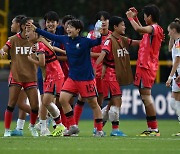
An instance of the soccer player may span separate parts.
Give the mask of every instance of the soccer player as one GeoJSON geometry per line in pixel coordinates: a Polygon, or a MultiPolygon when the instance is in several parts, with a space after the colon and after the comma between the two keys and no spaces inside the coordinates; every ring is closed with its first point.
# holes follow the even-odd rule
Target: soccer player
{"type": "Polygon", "coordinates": [[[32,136],[38,137],[37,136],[39,135],[34,127],[38,114],[38,102],[37,83],[37,79],[36,72],[37,74],[37,69],[35,65],[28,61],[28,56],[31,52],[31,45],[27,40],[25,36],[25,25],[27,21],[32,22],[33,21],[29,18],[23,18],[21,22],[21,32],[10,37],[6,44],[1,50],[1,55],[4,55],[8,50],[10,51],[11,59],[11,67],[9,79],[9,99],[7,109],[6,109],[4,118],[5,128],[4,137],[8,137],[11,136],[10,127],[12,119],[13,113],[13,111],[18,100],[18,98],[22,88],[24,88],[24,90],[30,102],[31,109],[30,114],[30,129],[32,136]]]}
{"type": "Polygon", "coordinates": [[[124,21],[121,17],[115,16],[114,16],[110,18],[109,23],[109,28],[112,32],[112,34],[107,38],[102,47],[102,51],[100,55],[95,64],[97,67],[104,58],[103,64],[106,68],[103,76],[103,93],[104,99],[109,99],[110,103],[108,108],[102,110],[103,114],[106,114],[103,112],[107,112],[109,117],[107,118],[111,121],[112,125],[112,130],[110,134],[112,136],[127,136],[123,132],[119,130],[119,119],[120,109],[122,102],[121,97],[122,93],[121,92],[120,85],[127,85],[132,83],[133,81],[132,71],[131,71],[129,54],[128,50],[129,46],[134,45],[138,45],[140,41],[136,40],[132,40],[128,38],[123,36],[125,33],[125,25],[124,21]],[[126,74],[128,76],[123,76],[126,74]],[[109,97],[107,96],[110,95],[109,97]]]}
{"type": "MultiPolygon", "coordinates": [[[[166,83],[166,87],[167,86],[169,87],[171,84],[172,82],[172,94],[170,104],[173,110],[175,110],[176,113],[178,117],[179,123],[180,121],[180,88],[176,82],[175,83],[175,79],[180,75],[180,20],[176,18],[168,27],[169,37],[170,35],[170,41],[173,40],[174,40],[174,44],[172,48],[172,57],[173,65],[170,74],[166,83]]],[[[180,136],[180,132],[176,133],[178,134],[173,134],[173,136],[180,136]]]]}
{"type": "Polygon", "coordinates": [[[140,95],[145,107],[147,124],[148,129],[141,133],[140,136],[160,136],[160,133],[158,129],[158,123],[156,117],[156,110],[155,110],[151,94],[151,89],[154,83],[156,75],[156,73],[158,69],[158,63],[159,53],[161,45],[161,43],[164,37],[163,32],[163,30],[158,24],[160,13],[158,7],[154,5],[148,5],[143,8],[144,17],[145,23],[146,21],[147,26],[141,26],[141,25],[137,17],[137,10],[134,8],[130,8],[126,13],[127,17],[135,31],[139,32],[139,33],[143,34],[143,37],[140,43],[136,68],[136,72],[134,84],[139,87],[139,89],[140,95]]]}
{"type": "MultiPolygon", "coordinates": [[[[28,57],[29,61],[30,61],[35,64],[42,67],[43,70],[44,68],[44,82],[43,84],[44,92],[42,104],[45,106],[52,116],[57,126],[55,130],[52,134],[54,136],[61,136],[65,128],[61,121],[59,109],[57,107],[54,103],[54,98],[55,96],[58,100],[59,99],[59,95],[63,84],[64,82],[64,75],[61,68],[54,51],[52,46],[49,44],[50,43],[43,38],[42,38],[36,33],[31,29],[27,28],[26,31],[26,35],[27,39],[35,45],[37,46],[37,51],[36,49],[35,54],[37,54],[38,59],[36,59],[31,56],[28,57]]],[[[40,121],[43,122],[41,126],[41,135],[44,136],[50,135],[46,133],[46,121],[40,121]]]]}
{"type": "MultiPolygon", "coordinates": [[[[94,68],[94,66],[96,60],[99,56],[101,52],[101,49],[103,44],[106,39],[111,33],[108,29],[109,25],[109,20],[110,16],[108,12],[104,11],[99,11],[96,16],[96,21],[100,20],[102,23],[102,30],[101,34],[102,36],[102,40],[101,45],[93,47],[91,50],[91,61],[94,68]]],[[[97,89],[98,95],[98,104],[99,104],[101,108],[103,103],[102,81],[101,77],[102,67],[102,62],[98,67],[96,73],[96,77],[95,75],[97,89]]],[[[84,104],[85,103],[83,99],[79,96],[77,103],[75,104],[74,111],[74,115],[76,124],[78,125],[79,120],[82,113],[83,108],[84,104]]],[[[96,39],[96,26],[95,29],[89,32],[87,36],[87,38],[96,39]]],[[[94,126],[94,132],[93,130],[94,134],[96,130],[96,126],[94,126]]]]}
{"type": "MultiPolygon", "coordinates": [[[[83,25],[81,21],[77,19],[72,19],[74,20],[70,20],[67,24],[67,34],[69,35],[59,36],[55,35],[39,29],[35,27],[35,31],[41,35],[42,35],[52,40],[57,41],[63,44],[65,48],[69,66],[69,75],[63,86],[62,90],[60,94],[60,103],[67,118],[67,121],[70,125],[69,130],[63,135],[68,136],[70,136],[74,134],[78,134],[79,130],[77,124],[76,126],[73,114],[73,111],[69,103],[70,99],[72,98],[74,94],[80,94],[82,98],[86,98],[92,109],[94,114],[94,120],[96,121],[97,131],[96,135],[94,136],[100,136],[98,137],[104,136],[102,129],[102,115],[101,110],[97,102],[97,98],[95,81],[94,76],[93,69],[91,63],[90,52],[90,48],[100,44],[101,42],[101,37],[100,32],[98,38],[93,40],[79,36],[83,28],[83,25]]],[[[26,26],[32,27],[32,23],[26,26]]]]}

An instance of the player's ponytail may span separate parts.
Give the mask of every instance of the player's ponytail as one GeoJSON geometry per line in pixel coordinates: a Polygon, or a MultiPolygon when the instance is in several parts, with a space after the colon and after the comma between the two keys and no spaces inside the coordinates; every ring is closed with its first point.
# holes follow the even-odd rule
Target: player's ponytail
{"type": "Polygon", "coordinates": [[[176,29],[177,33],[180,33],[180,19],[178,18],[177,18],[172,22],[171,22],[169,26],[171,30],[172,29],[176,29]]]}

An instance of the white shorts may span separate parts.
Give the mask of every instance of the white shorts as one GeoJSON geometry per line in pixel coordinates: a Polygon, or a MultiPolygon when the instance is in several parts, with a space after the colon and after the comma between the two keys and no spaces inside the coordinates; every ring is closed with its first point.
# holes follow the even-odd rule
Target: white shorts
{"type": "Polygon", "coordinates": [[[172,92],[180,92],[180,88],[179,87],[176,83],[174,79],[172,81],[172,92]]]}

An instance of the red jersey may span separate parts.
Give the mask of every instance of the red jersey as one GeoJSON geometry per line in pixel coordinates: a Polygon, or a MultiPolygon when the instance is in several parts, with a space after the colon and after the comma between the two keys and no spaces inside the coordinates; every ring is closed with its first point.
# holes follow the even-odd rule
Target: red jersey
{"type": "MultiPolygon", "coordinates": [[[[109,30],[107,35],[102,35],[102,40],[101,45],[96,46],[91,49],[91,52],[97,53],[101,53],[102,47],[104,43],[107,38],[112,32],[110,31],[109,30]]],[[[97,68],[96,71],[96,78],[101,78],[102,70],[102,63],[100,63],[97,68]]],[[[94,30],[89,32],[87,37],[92,39],[96,39],[96,38],[94,34],[94,30]]],[[[92,59],[91,57],[91,61],[93,68],[95,63],[97,59],[97,58],[93,57],[92,59]]]]}
{"type": "Polygon", "coordinates": [[[159,25],[155,24],[153,26],[152,24],[153,30],[154,31],[150,34],[148,33],[144,34],[142,40],[140,42],[138,54],[137,66],[142,67],[148,69],[155,70],[155,72],[158,68],[158,61],[159,53],[161,45],[161,43],[164,37],[163,30],[159,25]]]}
{"type": "MultiPolygon", "coordinates": [[[[116,77],[115,66],[114,57],[112,49],[112,41],[111,39],[107,39],[102,47],[102,50],[105,50],[107,53],[104,60],[109,63],[105,64],[109,67],[106,68],[105,77],[104,75],[104,80],[111,81],[117,81],[116,77]]],[[[131,41],[131,40],[130,38],[128,41],[129,45],[131,41]]],[[[122,41],[120,39],[119,38],[118,42],[122,41]]]]}
{"type": "Polygon", "coordinates": [[[41,42],[38,42],[37,45],[37,51],[36,51],[38,54],[43,53],[41,54],[45,54],[45,59],[46,63],[45,68],[45,78],[46,82],[48,80],[58,80],[65,77],[64,76],[64,75],[60,65],[59,66],[59,61],[58,61],[56,56],[54,52],[47,47],[46,45],[41,42]]]}

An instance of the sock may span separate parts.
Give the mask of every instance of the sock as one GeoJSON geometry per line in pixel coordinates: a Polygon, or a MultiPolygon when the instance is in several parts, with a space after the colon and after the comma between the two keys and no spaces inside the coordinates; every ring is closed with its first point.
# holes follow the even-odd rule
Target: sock
{"type": "Polygon", "coordinates": [[[156,118],[156,116],[148,116],[146,117],[147,121],[148,128],[149,128],[154,131],[158,131],[158,124],[156,118]]]}
{"type": "Polygon", "coordinates": [[[83,102],[78,100],[76,104],[75,103],[74,112],[74,116],[76,124],[78,125],[78,123],[82,113],[84,104],[86,103],[83,102]]]}
{"type": "Polygon", "coordinates": [[[30,115],[30,120],[31,126],[34,126],[36,122],[38,115],[38,110],[31,110],[30,115]]]}
{"type": "Polygon", "coordinates": [[[95,120],[97,131],[102,131],[102,125],[103,127],[102,120],[103,119],[95,119],[95,120]]]}
{"type": "Polygon", "coordinates": [[[40,120],[41,127],[41,131],[43,131],[47,129],[47,127],[46,120],[40,120]]]}
{"type": "Polygon", "coordinates": [[[119,129],[119,121],[112,121],[112,129],[119,129]]]}
{"type": "Polygon", "coordinates": [[[7,106],[7,108],[5,112],[4,119],[4,125],[5,129],[10,129],[10,127],[12,119],[13,113],[12,115],[14,108],[12,107],[7,106]]]}
{"type": "Polygon", "coordinates": [[[61,117],[62,124],[66,127],[67,127],[67,119],[62,108],[62,107],[59,108],[61,117]]]}
{"type": "Polygon", "coordinates": [[[73,114],[73,111],[71,111],[65,114],[67,119],[67,123],[69,123],[69,126],[76,125],[73,114]]]}
{"type": "Polygon", "coordinates": [[[25,122],[25,120],[19,119],[18,118],[17,123],[16,129],[19,130],[23,130],[25,122]]]}
{"type": "Polygon", "coordinates": [[[54,120],[57,126],[58,125],[62,123],[60,116],[60,114],[58,117],[54,118],[54,120]]]}

